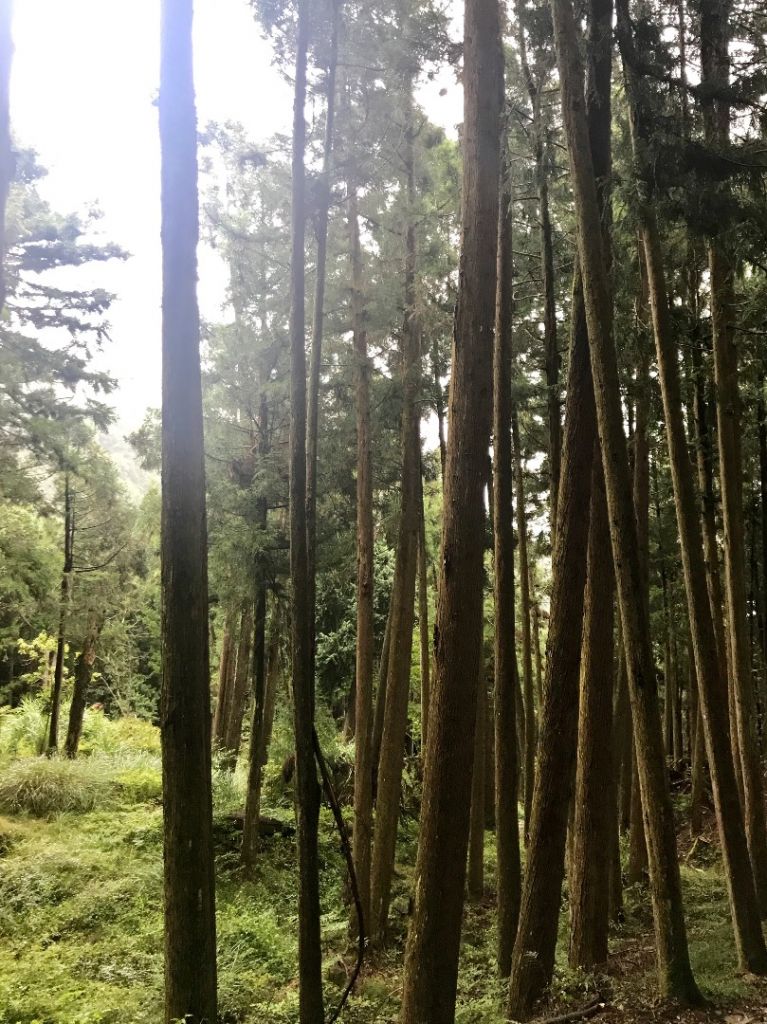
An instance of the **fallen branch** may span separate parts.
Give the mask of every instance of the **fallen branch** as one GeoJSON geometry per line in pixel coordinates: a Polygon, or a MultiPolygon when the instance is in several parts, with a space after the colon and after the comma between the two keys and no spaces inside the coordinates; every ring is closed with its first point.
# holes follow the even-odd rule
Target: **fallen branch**
{"type": "Polygon", "coordinates": [[[590,1018],[601,1012],[605,1009],[607,1004],[602,999],[598,999],[578,1010],[545,1019],[539,1022],[539,1024],[570,1024],[577,1021],[590,1018]]]}

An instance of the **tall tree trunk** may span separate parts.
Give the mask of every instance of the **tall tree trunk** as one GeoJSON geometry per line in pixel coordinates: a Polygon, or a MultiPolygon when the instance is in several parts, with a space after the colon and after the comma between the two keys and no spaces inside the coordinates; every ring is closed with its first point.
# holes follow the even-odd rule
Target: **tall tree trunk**
{"type": "Polygon", "coordinates": [[[484,890],[484,843],[486,791],[485,786],[485,758],[487,711],[487,685],[484,672],[484,666],[481,662],[478,683],[477,709],[475,723],[471,797],[469,844],[467,878],[467,896],[471,902],[479,902],[482,898],[484,890]]]}
{"type": "Polygon", "coordinates": [[[421,685],[421,743],[423,752],[427,744],[431,685],[431,645],[429,631],[428,606],[428,555],[426,547],[425,517],[423,472],[421,472],[420,483],[420,506],[418,548],[418,611],[421,685]]]}
{"type": "MultiPolygon", "coordinates": [[[[654,209],[648,201],[641,206],[641,230],[648,276],[658,365],[689,614],[704,729],[735,936],[740,964],[745,970],[767,972],[767,958],[742,814],[729,745],[727,683],[718,663],[716,640],[708,597],[700,522],[692,467],[689,458],[683,416],[681,387],[673,325],[669,311],[660,239],[654,209]]],[[[635,158],[642,160],[649,137],[647,115],[642,105],[642,83],[630,64],[634,49],[627,0],[618,0],[619,28],[635,158]]]]}
{"type": "Polygon", "coordinates": [[[331,40],[325,85],[325,125],[322,168],[317,184],[318,205],[316,223],[317,256],[310,356],[309,382],[307,402],[306,475],[306,505],[307,551],[311,632],[312,636],[312,674],[314,673],[316,584],[316,537],[317,461],[319,434],[319,393],[324,327],[324,303],[326,280],[327,246],[334,136],[338,40],[341,0],[332,0],[331,40]]]}
{"type": "Polygon", "coordinates": [[[221,646],[215,711],[213,719],[212,734],[214,746],[218,747],[222,744],[224,736],[226,719],[226,711],[236,660],[232,633],[235,621],[232,614],[228,613],[225,618],[221,646]]]}
{"type": "Polygon", "coordinates": [[[292,684],[296,754],[296,798],[299,889],[298,903],[299,935],[298,969],[299,977],[299,1017],[301,1024],[315,1024],[323,1018],[322,958],[320,927],[318,831],[320,796],[313,744],[315,702],[313,668],[313,632],[310,570],[306,513],[307,481],[307,431],[305,325],[305,229],[306,225],[305,166],[306,128],[305,117],[307,57],[310,14],[306,0],[298,3],[293,122],[291,221],[291,303],[290,318],[291,362],[290,483],[289,487],[291,652],[292,684]]]}
{"type": "MultiPolygon", "coordinates": [[[[724,533],[725,592],[729,633],[730,676],[734,692],[737,729],[742,769],[745,826],[758,897],[763,917],[767,914],[767,840],[762,777],[758,746],[756,697],[751,673],[747,621],[742,472],[740,398],[738,384],[737,353],[732,325],[735,320],[732,256],[720,235],[709,238],[709,265],[713,346],[716,389],[720,487],[724,533]]],[[[701,68],[703,85],[725,90],[729,87],[730,60],[728,52],[732,3],[728,0],[706,0],[701,6],[701,68]]],[[[703,104],[704,135],[707,144],[716,149],[726,149],[729,144],[729,105],[724,101],[711,98],[703,104]]]]}
{"type": "MultiPolygon", "coordinates": [[[[607,961],[612,839],[617,833],[615,811],[617,796],[613,763],[613,681],[614,669],[613,628],[614,574],[612,564],[604,555],[609,549],[609,527],[603,473],[598,448],[595,444],[592,486],[580,688],[580,699],[572,856],[570,860],[570,964],[574,967],[590,968],[607,961]]],[[[608,0],[606,11],[609,29],[612,4],[608,0]]]]}
{"type": "Polygon", "coordinates": [[[530,567],[528,557],[528,534],[525,501],[524,474],[517,406],[513,402],[511,414],[514,460],[517,536],[519,560],[520,614],[520,629],[522,641],[522,668],[524,715],[524,813],[525,837],[529,835],[535,775],[535,760],[537,742],[533,678],[531,624],[530,579],[530,567]]]}
{"type": "MultiPolygon", "coordinates": [[[[538,194],[541,235],[540,242],[544,314],[544,365],[547,393],[547,409],[549,440],[550,516],[550,529],[553,550],[556,534],[562,454],[562,429],[560,416],[559,369],[560,363],[557,336],[556,302],[553,253],[553,240],[549,201],[548,176],[546,167],[545,134],[541,105],[543,80],[536,82],[528,62],[524,23],[523,8],[518,3],[515,14],[520,63],[531,106],[536,189],[538,194]]],[[[526,781],[526,814],[528,813],[526,781]]],[[[526,816],[526,829],[529,822],[526,816]]]]}
{"type": "Polygon", "coordinates": [[[374,565],[374,547],[372,453],[369,386],[370,364],[367,349],[362,259],[360,244],[356,184],[348,182],[348,216],[352,273],[352,312],[355,373],[357,452],[357,628],[356,651],[356,715],[353,856],[364,922],[370,922],[371,844],[372,831],[372,702],[374,643],[373,605],[374,565]]]}
{"type": "Polygon", "coordinates": [[[47,747],[48,753],[58,750],[58,736],[66,647],[66,628],[71,598],[74,558],[75,519],[74,500],[71,489],[69,471],[65,472],[64,492],[64,553],[61,583],[55,664],[54,670],[47,747]]]}
{"type": "Polygon", "coordinates": [[[413,81],[409,76],[405,84],[406,117],[405,138],[405,167],[408,208],[405,238],[405,321],[403,327],[402,375],[403,397],[402,420],[402,478],[400,519],[393,589],[390,649],[382,738],[378,768],[376,813],[371,874],[371,937],[380,942],[385,936],[394,866],[410,683],[418,538],[420,479],[420,331],[416,306],[416,271],[415,194],[413,81]]]}
{"type": "MultiPolygon", "coordinates": [[[[546,672],[539,722],[538,760],[519,930],[513,954],[508,1006],[510,1017],[527,1017],[536,999],[551,980],[554,964],[568,822],[574,779],[582,625],[590,516],[583,514],[590,507],[593,454],[596,437],[596,422],[582,273],[578,265],[574,279],[571,348],[553,566],[553,575],[546,672]]],[[[609,97],[601,94],[602,81],[593,76],[593,87],[588,88],[590,142],[599,177],[607,179],[610,170],[609,97]]]]}
{"type": "Polygon", "coordinates": [[[498,0],[466,0],[464,27],[464,103],[462,225],[458,302],[455,317],[448,440],[436,630],[436,665],[425,769],[420,835],[414,883],[415,898],[406,954],[402,1016],[402,1024],[452,1023],[454,1019],[469,823],[476,692],[481,654],[483,607],[485,509],[483,502],[491,425],[493,344],[497,243],[500,121],[503,92],[503,61],[498,0]]]}
{"type": "Polygon", "coordinates": [[[253,608],[248,604],[241,614],[236,663],[223,740],[223,746],[233,768],[236,763],[241,743],[242,727],[248,693],[248,684],[251,673],[251,657],[253,641],[253,608]]]}
{"type": "Polygon", "coordinates": [[[539,718],[538,757],[518,931],[512,957],[508,1010],[510,1016],[519,1020],[528,1015],[534,1002],[551,980],[554,965],[568,818],[574,778],[581,638],[589,518],[582,511],[590,505],[591,469],[596,428],[580,272],[575,271],[572,337],[566,398],[558,525],[553,556],[552,588],[543,698],[539,718]]]}
{"type": "Polygon", "coordinates": [[[647,602],[636,598],[643,590],[628,459],[624,434],[616,354],[612,338],[612,303],[604,256],[595,168],[591,158],[584,101],[583,76],[575,21],[570,0],[552,0],[555,42],[559,64],[563,111],[574,191],[578,250],[582,267],[591,361],[615,566],[637,751],[637,766],[646,824],[660,994],[690,1003],[698,1003],[701,998],[690,967],[672,806],[666,777],[647,602]]]}
{"type": "Polygon", "coordinates": [[[161,548],[163,643],[161,711],[164,821],[165,1024],[181,1018],[193,1024],[215,1021],[217,1013],[215,890],[212,824],[210,682],[204,448],[199,344],[200,332],[197,293],[198,194],[197,187],[197,135],[192,54],[193,0],[163,0],[159,109],[161,150],[162,278],[162,503],[161,548]]]}
{"type": "Polygon", "coordinates": [[[502,978],[508,976],[519,916],[521,885],[518,809],[518,791],[517,698],[519,691],[515,636],[514,538],[512,423],[511,393],[513,360],[513,225],[510,188],[504,184],[507,170],[504,160],[500,192],[493,376],[494,580],[495,736],[496,774],[495,778],[498,930],[497,963],[502,978]]]}
{"type": "Polygon", "coordinates": [[[263,769],[267,763],[272,736],[278,691],[281,675],[281,654],[280,650],[282,623],[281,607],[275,601],[271,617],[267,664],[266,689],[264,704],[263,720],[259,735],[259,763],[263,769]]]}
{"type": "Polygon", "coordinates": [[[392,592],[390,596],[380,660],[378,668],[378,679],[373,716],[371,751],[371,757],[375,782],[377,778],[387,696],[388,673],[390,660],[392,623],[393,615],[392,592]]]}
{"type": "MultiPolygon", "coordinates": [[[[265,638],[267,597],[266,568],[259,556],[255,566],[255,598],[252,622],[253,633],[251,678],[253,695],[247,782],[242,843],[240,854],[241,862],[247,872],[252,872],[256,864],[259,844],[259,827],[264,758],[261,751],[261,738],[264,732],[266,696],[265,691],[265,638]]],[[[265,459],[270,449],[269,405],[265,388],[260,395],[258,422],[258,454],[260,459],[265,459]]],[[[257,549],[262,548],[259,539],[264,537],[268,522],[268,504],[265,494],[260,494],[256,504],[255,529],[257,549]]]]}
{"type": "Polygon", "coordinates": [[[87,692],[91,681],[96,654],[96,644],[101,627],[97,621],[91,621],[83,642],[81,652],[76,663],[74,685],[69,717],[65,748],[66,756],[70,758],[76,758],[82,732],[87,692]]]}

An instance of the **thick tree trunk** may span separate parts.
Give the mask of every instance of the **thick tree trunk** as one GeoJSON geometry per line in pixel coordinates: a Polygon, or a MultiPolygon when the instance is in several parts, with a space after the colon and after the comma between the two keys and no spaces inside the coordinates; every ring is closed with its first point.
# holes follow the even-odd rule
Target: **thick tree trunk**
{"type": "Polygon", "coordinates": [[[511,393],[513,360],[512,320],[513,316],[513,226],[510,189],[502,185],[500,190],[495,333],[493,369],[494,587],[495,620],[494,639],[495,678],[495,738],[496,772],[495,776],[498,932],[497,960],[500,976],[508,977],[518,921],[521,895],[521,880],[518,805],[517,699],[519,688],[515,635],[514,537],[512,425],[511,393]]]}
{"type": "Polygon", "coordinates": [[[582,267],[591,360],[615,566],[637,752],[637,766],[646,824],[660,994],[690,1003],[698,1003],[701,998],[690,967],[672,806],[666,777],[647,602],[636,599],[643,589],[627,451],[624,434],[616,355],[612,337],[612,303],[604,256],[595,170],[590,151],[584,98],[583,77],[575,20],[570,0],[552,0],[554,31],[560,73],[563,111],[574,191],[578,249],[582,267]]]}
{"type": "Polygon", "coordinates": [[[570,941],[569,958],[571,966],[588,969],[606,962],[610,895],[610,860],[613,835],[617,835],[615,808],[617,799],[613,761],[613,683],[614,665],[613,634],[614,573],[611,561],[604,556],[609,549],[609,527],[603,473],[598,448],[595,444],[592,485],[585,609],[581,661],[580,700],[572,855],[570,861],[570,941]]]}
{"type": "Polygon", "coordinates": [[[462,210],[462,232],[458,302],[455,316],[448,444],[436,630],[436,662],[425,769],[420,836],[414,883],[415,898],[406,954],[402,1016],[402,1024],[423,1024],[428,1021],[452,1024],[454,1018],[469,825],[472,757],[482,634],[485,530],[484,494],[492,412],[493,337],[497,243],[500,121],[503,92],[503,61],[498,0],[466,0],[464,28],[464,108],[462,210]]]}
{"type": "Polygon", "coordinates": [[[369,384],[370,364],[367,349],[362,261],[357,206],[356,185],[352,181],[348,185],[348,216],[352,277],[352,315],[355,370],[357,465],[357,613],[355,718],[356,722],[354,804],[353,857],[365,925],[370,921],[371,845],[372,829],[372,702],[374,643],[373,607],[374,565],[374,545],[372,455],[369,384]]]}
{"type": "Polygon", "coordinates": [[[298,899],[299,937],[298,966],[300,1024],[314,1024],[323,1019],[322,959],[320,927],[318,829],[320,798],[313,743],[315,701],[313,671],[313,633],[310,571],[306,514],[307,480],[307,431],[305,327],[305,229],[306,225],[305,166],[306,127],[305,122],[306,78],[310,12],[306,0],[298,3],[293,123],[291,222],[291,305],[290,318],[291,364],[290,482],[289,491],[290,531],[290,587],[292,684],[296,754],[296,799],[299,888],[298,899]]]}
{"type": "Polygon", "coordinates": [[[76,758],[82,731],[87,693],[91,681],[96,654],[96,644],[100,630],[100,625],[92,621],[83,641],[82,648],[76,664],[73,693],[71,702],[65,748],[66,757],[76,758]]]}
{"type": "Polygon", "coordinates": [[[405,155],[406,186],[408,201],[408,221],[406,229],[405,280],[405,321],[403,327],[402,377],[403,397],[402,422],[402,478],[400,520],[392,599],[391,643],[380,754],[378,765],[376,812],[371,873],[371,938],[381,942],[385,936],[394,866],[410,683],[419,520],[420,468],[420,333],[415,295],[416,275],[415,194],[413,82],[409,78],[405,85],[406,102],[405,155]]]}
{"type": "Polygon", "coordinates": [[[182,1018],[192,1024],[217,1020],[215,890],[212,827],[210,682],[209,678],[207,556],[203,423],[199,350],[200,336],[197,294],[198,193],[197,188],[197,137],[192,55],[192,0],[163,0],[159,107],[161,152],[162,274],[162,535],[161,539],[163,643],[161,713],[164,821],[165,1024],[182,1018]]]}
{"type": "Polygon", "coordinates": [[[392,600],[394,595],[392,590],[390,597],[378,671],[378,682],[376,691],[373,718],[371,748],[371,757],[375,782],[377,779],[378,768],[383,730],[388,684],[388,675],[390,659],[393,610],[392,600]]]}

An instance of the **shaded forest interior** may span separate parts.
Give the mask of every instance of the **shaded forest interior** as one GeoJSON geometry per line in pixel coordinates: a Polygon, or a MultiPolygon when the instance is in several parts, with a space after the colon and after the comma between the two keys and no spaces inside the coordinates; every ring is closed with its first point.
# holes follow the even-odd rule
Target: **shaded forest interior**
{"type": "Polygon", "coordinates": [[[97,232],[96,216],[57,213],[42,195],[43,166],[11,120],[12,2],[0,3],[0,1024],[287,1023],[499,1024],[504,1021],[750,1021],[767,1016],[765,749],[767,691],[767,13],[757,0],[465,0],[460,12],[431,1],[245,0],[294,96],[291,132],[254,140],[236,123],[197,124],[192,0],[161,0],[159,107],[163,400],[126,439],[118,436],[109,363],[111,294],[99,284],[107,264],[132,258],[97,232]],[[202,243],[226,269],[226,301],[215,323],[200,316],[197,249],[202,243]],[[435,123],[434,89],[448,74],[463,87],[463,122],[453,130],[435,123]]]}

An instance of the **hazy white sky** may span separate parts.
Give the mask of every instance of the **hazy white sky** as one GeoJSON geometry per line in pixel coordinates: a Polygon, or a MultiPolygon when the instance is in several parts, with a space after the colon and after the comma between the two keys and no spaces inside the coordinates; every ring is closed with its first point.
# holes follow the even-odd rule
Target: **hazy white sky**
{"type": "MultiPolygon", "coordinates": [[[[155,106],[159,66],[159,0],[16,0],[14,18],[15,51],[11,86],[12,126],[18,144],[36,149],[49,174],[42,184],[43,194],[58,211],[82,210],[95,203],[103,212],[103,238],[118,243],[133,255],[128,261],[99,267],[97,282],[119,295],[111,316],[113,341],[104,357],[104,365],[121,383],[114,401],[123,429],[134,429],[148,406],[159,404],[160,363],[159,141],[155,106]]],[[[195,0],[195,62],[199,122],[231,120],[241,122],[256,141],[279,130],[289,131],[292,104],[289,89],[272,67],[271,45],[262,39],[246,0],[195,0]]],[[[200,252],[200,297],[203,316],[215,318],[222,305],[225,276],[213,253],[200,252]]],[[[451,81],[447,96],[438,99],[438,86],[429,87],[431,115],[448,125],[455,120],[457,88],[451,81]]]]}

